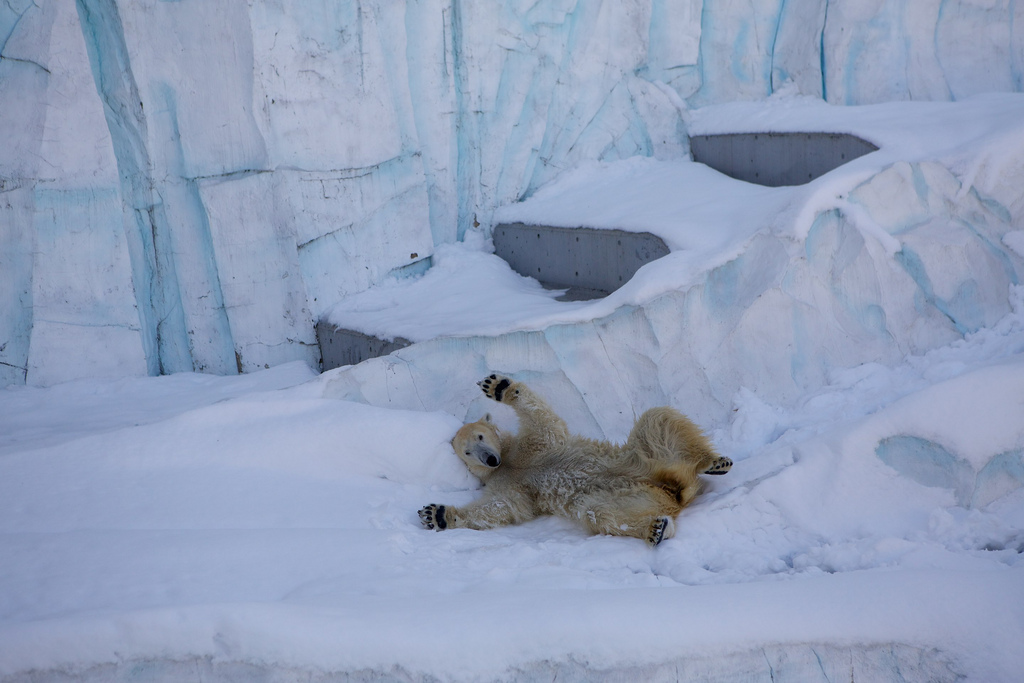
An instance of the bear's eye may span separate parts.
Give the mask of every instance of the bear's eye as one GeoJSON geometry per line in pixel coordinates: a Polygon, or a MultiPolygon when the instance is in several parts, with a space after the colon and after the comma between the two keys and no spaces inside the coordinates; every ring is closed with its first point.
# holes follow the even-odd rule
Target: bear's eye
{"type": "Polygon", "coordinates": [[[470,456],[471,454],[471,452],[466,450],[465,455],[470,456]]]}

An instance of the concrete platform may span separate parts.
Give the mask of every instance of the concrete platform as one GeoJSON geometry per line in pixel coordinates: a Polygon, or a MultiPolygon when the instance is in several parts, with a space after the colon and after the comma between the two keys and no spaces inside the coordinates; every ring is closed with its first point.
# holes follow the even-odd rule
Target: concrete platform
{"type": "Polygon", "coordinates": [[[367,359],[385,355],[410,345],[409,341],[399,337],[390,342],[355,331],[341,328],[325,321],[319,321],[316,326],[316,333],[321,353],[323,371],[349,365],[354,365],[367,359]]]}
{"type": "Polygon", "coordinates": [[[690,139],[691,151],[695,161],[705,164],[735,179],[772,187],[804,184],[852,160],[879,149],[873,144],[850,134],[816,133],[744,133],[694,136],[690,139]]]}
{"type": "Polygon", "coordinates": [[[507,261],[516,272],[536,279],[548,288],[569,290],[561,300],[583,300],[601,298],[622,286],[645,264],[668,254],[669,250],[662,239],[652,234],[588,228],[566,228],[513,223],[496,225],[492,235],[496,255],[507,261]]]}

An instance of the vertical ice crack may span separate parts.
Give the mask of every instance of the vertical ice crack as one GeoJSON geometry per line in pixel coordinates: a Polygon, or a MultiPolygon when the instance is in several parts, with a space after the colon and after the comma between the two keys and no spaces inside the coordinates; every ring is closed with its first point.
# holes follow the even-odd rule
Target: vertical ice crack
{"type": "Polygon", "coordinates": [[[477,141],[474,140],[478,131],[471,118],[479,115],[471,111],[467,100],[469,96],[467,66],[464,62],[463,47],[462,0],[452,0],[451,11],[451,40],[456,119],[456,159],[457,233],[457,239],[461,240],[474,219],[473,212],[477,204],[477,192],[479,173],[476,168],[480,154],[477,141]]]}
{"type": "Polygon", "coordinates": [[[115,0],[75,0],[97,91],[102,102],[117,164],[125,213],[125,231],[148,371],[152,375],[193,369],[188,350],[188,340],[173,259],[168,226],[155,192],[147,140],[147,129],[143,105],[131,66],[123,26],[115,0]]]}
{"type": "Polygon", "coordinates": [[[821,657],[817,651],[812,647],[811,650],[815,657],[823,677],[827,683],[832,683],[831,679],[828,675],[826,671],[821,657]]]}
{"type": "MultiPolygon", "coordinates": [[[[936,15],[935,26],[932,35],[932,50],[935,56],[946,92],[946,97],[951,101],[956,99],[948,79],[945,68],[942,62],[942,52],[940,45],[939,31],[942,24],[943,16],[947,5],[946,0],[941,0],[936,15]]],[[[916,99],[911,92],[911,99],[916,99]]],[[[1012,12],[1009,20],[1012,22],[1012,12]]],[[[908,92],[910,81],[908,77],[908,92]]],[[[907,64],[907,71],[911,67],[907,64]]],[[[926,97],[923,99],[934,99],[926,97]]]]}
{"type": "Polygon", "coordinates": [[[767,655],[766,650],[762,648],[762,653],[768,666],[769,673],[770,679],[773,683],[775,682],[774,669],[767,655]]]}
{"type": "Polygon", "coordinates": [[[773,34],[769,52],[768,91],[768,95],[773,94],[775,89],[774,79],[775,77],[775,56],[776,46],[786,7],[786,0],[782,0],[780,4],[778,13],[776,19],[775,29],[773,34]]]}
{"type": "Polygon", "coordinates": [[[826,48],[825,37],[827,25],[829,1],[825,0],[825,8],[819,42],[819,64],[821,81],[822,99],[824,102],[828,102],[826,68],[826,48]]]}
{"type": "Polygon", "coordinates": [[[362,1],[356,0],[356,14],[357,28],[356,26],[359,55],[360,75],[360,88],[365,90],[366,86],[365,79],[365,66],[366,58],[364,46],[364,33],[363,10],[362,1]]]}
{"type": "MultiPolygon", "coordinates": [[[[1024,90],[1024,50],[1014,50],[1012,47],[1017,39],[1017,26],[1014,18],[1017,16],[1016,7],[1018,0],[1010,0],[1009,7],[1009,45],[1011,46],[1010,55],[1011,79],[1017,92],[1024,90]]],[[[1024,38],[1020,40],[1024,43],[1024,38]]]]}
{"type": "Polygon", "coordinates": [[[916,284],[925,303],[931,306],[949,320],[959,334],[964,335],[969,331],[956,317],[950,309],[947,303],[937,296],[924,264],[919,255],[904,244],[900,251],[896,252],[895,259],[916,284]]]}

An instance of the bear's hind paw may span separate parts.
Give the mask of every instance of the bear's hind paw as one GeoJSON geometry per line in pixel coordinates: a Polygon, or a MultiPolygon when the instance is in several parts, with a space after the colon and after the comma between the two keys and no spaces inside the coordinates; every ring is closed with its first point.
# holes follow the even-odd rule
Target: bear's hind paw
{"type": "Polygon", "coordinates": [[[705,470],[704,474],[711,475],[723,475],[730,471],[730,470],[734,462],[729,458],[725,457],[718,457],[709,469],[705,470]]]}
{"type": "Polygon", "coordinates": [[[671,517],[658,517],[653,523],[646,539],[647,543],[653,547],[658,546],[664,539],[671,538],[674,534],[674,522],[671,517]]]}
{"type": "MultiPolygon", "coordinates": [[[[512,380],[506,377],[494,374],[489,375],[478,383],[486,396],[496,401],[501,402],[506,393],[506,391],[512,384],[512,380]]],[[[514,394],[518,394],[518,390],[514,390],[514,394]]]]}
{"type": "Polygon", "coordinates": [[[422,525],[427,529],[442,531],[447,528],[447,522],[445,516],[446,510],[444,505],[430,504],[420,509],[418,512],[422,525]]]}

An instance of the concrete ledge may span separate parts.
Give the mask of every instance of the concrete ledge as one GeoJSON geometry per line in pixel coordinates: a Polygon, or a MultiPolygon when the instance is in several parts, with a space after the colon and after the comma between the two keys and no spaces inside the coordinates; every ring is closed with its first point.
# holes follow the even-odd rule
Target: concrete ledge
{"type": "Polygon", "coordinates": [[[342,329],[323,320],[316,324],[316,333],[322,357],[322,370],[324,371],[348,365],[354,365],[367,359],[385,355],[410,345],[410,341],[400,337],[387,341],[352,330],[342,329]]]}
{"type": "Polygon", "coordinates": [[[497,225],[492,235],[496,255],[507,261],[516,272],[533,277],[549,288],[570,289],[562,300],[582,300],[602,297],[617,289],[630,279],[640,267],[670,252],[662,239],[652,234],[587,228],[564,228],[513,223],[497,225]]]}
{"type": "Polygon", "coordinates": [[[853,135],[826,133],[745,133],[695,136],[690,138],[691,151],[695,160],[736,179],[771,187],[804,184],[856,158],[877,150],[877,146],[853,135]]]}

